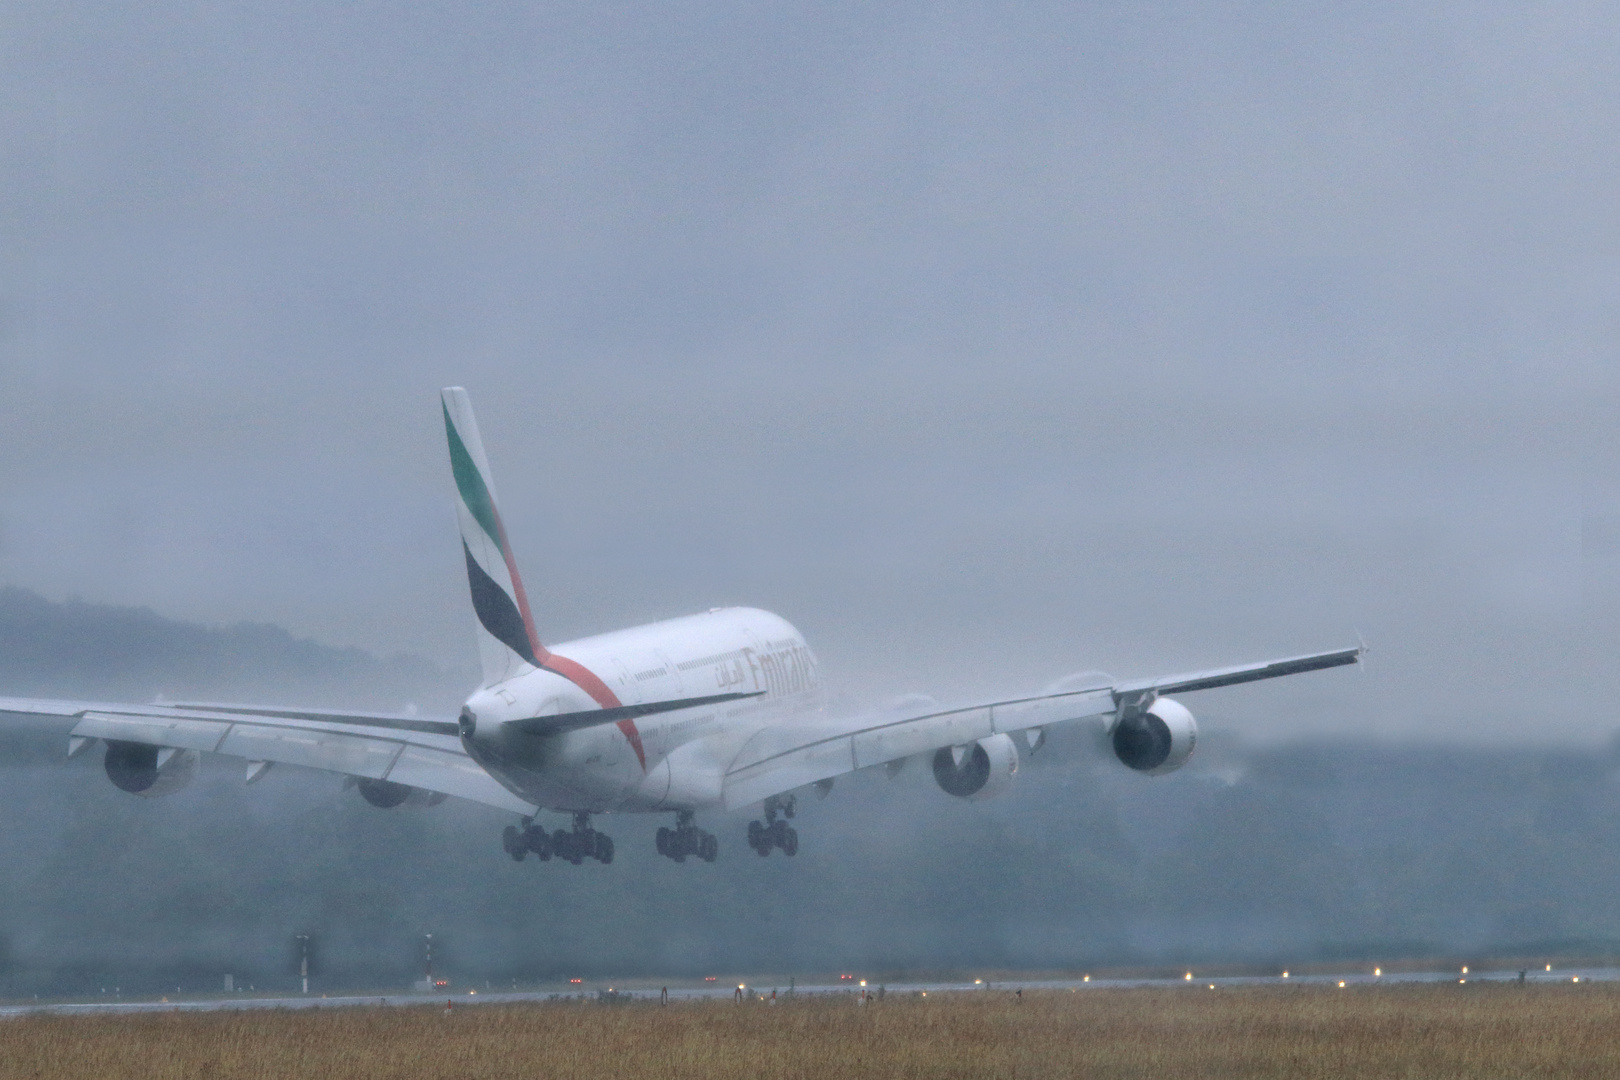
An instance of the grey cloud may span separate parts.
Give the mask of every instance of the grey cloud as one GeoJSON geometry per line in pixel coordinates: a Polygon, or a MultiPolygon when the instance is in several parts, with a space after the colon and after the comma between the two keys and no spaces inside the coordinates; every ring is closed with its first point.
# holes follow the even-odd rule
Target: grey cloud
{"type": "Polygon", "coordinates": [[[1098,665],[1125,675],[1339,644],[1358,626],[1379,650],[1366,679],[1322,678],[1208,701],[1258,737],[1309,729],[1587,740],[1613,722],[1604,710],[1545,709],[1550,688],[1604,685],[1616,601],[1582,574],[1583,469],[1612,427],[1615,392],[1615,31],[1601,9],[1469,5],[835,6],[791,14],[731,5],[200,8],[161,4],[16,11],[1,72],[0,295],[0,579],[57,597],[81,595],[214,623],[264,619],[339,645],[418,652],[459,671],[471,653],[432,391],[452,382],[471,388],[545,631],[553,639],[724,602],[770,605],[798,622],[852,692],[968,693],[1098,665]]]}

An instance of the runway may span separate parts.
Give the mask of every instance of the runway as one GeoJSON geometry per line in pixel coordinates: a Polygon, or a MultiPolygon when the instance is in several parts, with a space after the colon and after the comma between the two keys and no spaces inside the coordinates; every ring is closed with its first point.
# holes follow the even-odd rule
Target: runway
{"type": "MultiPolygon", "coordinates": [[[[364,1007],[418,1007],[464,1008],[478,1005],[575,1001],[646,1002],[659,1000],[661,988],[648,986],[638,985],[627,990],[611,986],[566,990],[502,991],[449,989],[438,993],[412,992],[379,995],[203,996],[181,1000],[63,1001],[0,1005],[0,1018],[45,1015],[115,1014],[257,1010],[338,1009],[364,1007]]],[[[1354,988],[1390,984],[1519,983],[1521,973],[1516,969],[1473,972],[1452,971],[1316,974],[1261,976],[1199,976],[1195,970],[1179,978],[1136,978],[1082,977],[1053,980],[999,980],[975,982],[900,982],[880,985],[872,980],[864,988],[872,995],[912,995],[1031,991],[1083,991],[1138,988],[1219,990],[1224,987],[1295,986],[1354,988]]],[[[743,983],[745,1001],[756,1002],[774,991],[779,1000],[793,996],[861,995],[862,985],[858,980],[837,983],[788,986],[764,983],[743,983]]],[[[1620,967],[1524,969],[1525,984],[1620,982],[1620,967]]],[[[670,1001],[735,1000],[737,983],[720,986],[670,986],[670,1001]]]]}

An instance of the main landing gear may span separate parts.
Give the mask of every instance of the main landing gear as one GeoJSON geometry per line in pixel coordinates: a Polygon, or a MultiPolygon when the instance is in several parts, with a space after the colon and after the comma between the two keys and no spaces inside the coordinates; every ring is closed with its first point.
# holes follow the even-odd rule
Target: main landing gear
{"type": "Polygon", "coordinates": [[[535,825],[531,818],[524,818],[522,827],[509,825],[504,830],[502,840],[503,847],[513,860],[520,862],[532,851],[542,861],[547,861],[554,856],[578,866],[587,858],[593,858],[604,864],[612,863],[614,847],[611,837],[591,828],[589,813],[575,812],[572,832],[559,829],[549,835],[543,827],[535,825]]]}
{"type": "Polygon", "coordinates": [[[675,830],[660,826],[656,835],[656,845],[658,853],[678,863],[683,862],[688,855],[694,855],[709,863],[715,862],[718,851],[718,842],[714,835],[696,826],[694,822],[694,813],[688,809],[677,813],[677,822],[675,830]]]}
{"type": "Polygon", "coordinates": [[[798,833],[784,820],[778,820],[778,812],[786,819],[793,819],[796,808],[795,798],[790,795],[785,798],[773,796],[765,800],[764,806],[765,822],[751,821],[748,827],[748,843],[760,857],[767,857],[773,848],[779,848],[790,858],[798,851],[798,833]]]}

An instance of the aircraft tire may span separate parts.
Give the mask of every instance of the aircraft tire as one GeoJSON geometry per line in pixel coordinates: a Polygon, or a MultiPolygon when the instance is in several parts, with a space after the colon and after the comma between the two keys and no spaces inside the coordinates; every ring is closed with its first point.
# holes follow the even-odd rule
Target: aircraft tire
{"type": "Polygon", "coordinates": [[[700,841],[699,850],[700,857],[707,863],[712,863],[716,860],[718,852],[718,841],[712,834],[705,834],[700,841]]]}
{"type": "Polygon", "coordinates": [[[657,830],[656,837],[656,850],[659,855],[669,857],[669,840],[672,832],[666,827],[661,827],[657,830]]]}
{"type": "Polygon", "coordinates": [[[614,845],[611,837],[602,833],[596,833],[594,857],[604,865],[612,863],[614,852],[614,845]]]}
{"type": "Polygon", "coordinates": [[[786,856],[791,857],[795,855],[798,849],[798,838],[796,830],[790,827],[784,830],[781,839],[781,846],[786,856]]]}
{"type": "Polygon", "coordinates": [[[503,831],[502,838],[503,848],[515,862],[522,862],[526,853],[526,847],[516,826],[508,824],[503,831]]]}

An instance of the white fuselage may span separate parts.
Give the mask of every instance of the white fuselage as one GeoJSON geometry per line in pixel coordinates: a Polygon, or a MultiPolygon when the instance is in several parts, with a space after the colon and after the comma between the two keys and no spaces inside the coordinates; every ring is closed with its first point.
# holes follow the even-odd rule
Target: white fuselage
{"type": "Polygon", "coordinates": [[[727,608],[589,637],[548,648],[549,653],[587,668],[626,706],[742,692],[759,696],[588,727],[559,735],[536,736],[501,726],[505,721],[580,712],[602,706],[574,681],[548,670],[531,670],[476,692],[466,703],[478,720],[474,736],[462,740],[469,753],[508,789],[543,808],[594,812],[693,810],[721,803],[726,769],[746,741],[766,726],[813,719],[823,705],[816,660],[799,632],[783,618],[755,608],[727,608]]]}

